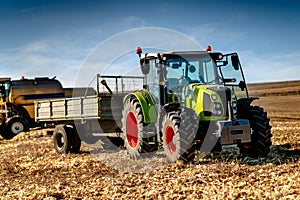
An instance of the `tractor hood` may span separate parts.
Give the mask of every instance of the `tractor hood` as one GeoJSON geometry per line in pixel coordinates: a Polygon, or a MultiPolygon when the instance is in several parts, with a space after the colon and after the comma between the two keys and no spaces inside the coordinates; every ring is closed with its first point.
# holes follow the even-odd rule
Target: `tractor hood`
{"type": "Polygon", "coordinates": [[[197,83],[192,83],[186,87],[184,92],[184,96],[186,107],[193,109],[196,113],[200,120],[222,120],[228,118],[228,102],[233,102],[237,100],[233,92],[228,88],[222,85],[205,85],[197,83]]]}

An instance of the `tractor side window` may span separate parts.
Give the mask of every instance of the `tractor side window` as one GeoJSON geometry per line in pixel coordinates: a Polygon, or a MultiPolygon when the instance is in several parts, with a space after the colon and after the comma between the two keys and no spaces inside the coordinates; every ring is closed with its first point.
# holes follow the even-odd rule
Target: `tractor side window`
{"type": "Polygon", "coordinates": [[[168,80],[170,78],[175,78],[179,79],[185,74],[185,70],[184,70],[186,65],[187,64],[179,61],[173,61],[175,62],[171,62],[167,63],[167,69],[168,73],[167,76],[168,80]]]}
{"type": "Polygon", "coordinates": [[[199,71],[199,62],[197,61],[190,61],[188,65],[188,76],[191,82],[200,82],[199,79],[202,76],[200,72],[199,71]]]}
{"type": "Polygon", "coordinates": [[[244,81],[244,79],[241,72],[241,68],[240,66],[238,70],[235,70],[231,62],[231,59],[227,59],[228,64],[224,66],[223,65],[220,69],[222,73],[224,79],[235,79],[235,82],[230,82],[230,84],[239,84],[240,81],[244,81]]]}
{"type": "Polygon", "coordinates": [[[209,83],[214,83],[215,85],[216,81],[216,78],[215,67],[214,67],[212,62],[204,62],[203,64],[203,68],[205,76],[202,78],[204,78],[204,82],[209,83]]]}
{"type": "Polygon", "coordinates": [[[172,90],[173,89],[179,86],[184,78],[186,73],[186,62],[181,62],[184,60],[178,59],[169,59],[167,63],[166,64],[167,72],[168,88],[172,90]]]}
{"type": "Polygon", "coordinates": [[[150,92],[151,93],[156,97],[158,98],[159,96],[159,74],[157,73],[157,69],[156,64],[157,66],[158,62],[156,59],[153,59],[149,61],[150,66],[150,70],[148,75],[147,76],[147,82],[148,88],[150,92]]]}
{"type": "Polygon", "coordinates": [[[245,84],[245,82],[242,70],[240,65],[238,68],[239,69],[235,69],[231,61],[231,55],[224,57],[224,61],[228,62],[228,64],[220,67],[221,74],[222,74],[225,85],[232,88],[232,90],[234,90],[238,99],[240,98],[244,98],[248,96],[247,93],[247,89],[242,87],[241,86],[245,84]]]}

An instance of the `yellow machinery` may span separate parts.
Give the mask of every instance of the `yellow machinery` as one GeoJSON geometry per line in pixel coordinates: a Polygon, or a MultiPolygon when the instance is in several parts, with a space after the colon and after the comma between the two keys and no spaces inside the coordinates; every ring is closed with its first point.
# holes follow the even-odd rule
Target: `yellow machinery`
{"type": "MultiPolygon", "coordinates": [[[[30,127],[35,127],[36,125],[34,118],[34,102],[38,100],[47,100],[47,99],[71,97],[73,93],[73,91],[81,95],[85,93],[86,88],[63,88],[60,82],[54,78],[42,77],[31,79],[26,79],[23,77],[19,80],[11,80],[11,78],[0,78],[0,133],[4,139],[10,139],[19,133],[23,131],[28,131],[30,127]]],[[[89,94],[96,92],[93,90],[87,90],[89,94]]]]}

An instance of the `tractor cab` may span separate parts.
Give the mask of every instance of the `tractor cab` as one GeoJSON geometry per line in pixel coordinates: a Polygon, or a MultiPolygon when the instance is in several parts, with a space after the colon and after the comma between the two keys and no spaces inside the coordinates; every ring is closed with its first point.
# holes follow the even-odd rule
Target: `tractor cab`
{"type": "Polygon", "coordinates": [[[196,51],[174,52],[151,53],[141,54],[141,49],[138,47],[137,52],[140,56],[141,71],[146,77],[147,82],[146,87],[150,92],[153,95],[160,100],[160,105],[162,106],[171,101],[184,101],[185,97],[184,97],[188,87],[187,86],[199,85],[208,86],[224,86],[231,89],[237,96],[237,98],[247,98],[248,94],[242,69],[239,60],[237,53],[228,54],[224,55],[218,52],[212,52],[210,47],[207,51],[196,51]]]}

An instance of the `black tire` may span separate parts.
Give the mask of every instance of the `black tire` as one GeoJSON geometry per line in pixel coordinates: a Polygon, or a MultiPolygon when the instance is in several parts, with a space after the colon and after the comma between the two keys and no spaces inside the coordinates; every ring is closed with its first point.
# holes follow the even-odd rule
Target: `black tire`
{"type": "Polygon", "coordinates": [[[4,125],[2,126],[1,131],[1,136],[6,139],[11,139],[20,133],[23,132],[29,131],[29,122],[25,119],[22,117],[17,116],[8,120],[8,122],[4,125]]]}
{"type": "Polygon", "coordinates": [[[270,146],[272,145],[271,138],[272,136],[271,131],[271,127],[269,123],[269,119],[266,112],[264,112],[263,108],[262,108],[258,106],[250,106],[250,115],[248,119],[249,119],[252,133],[251,138],[251,143],[245,144],[241,144],[240,146],[240,150],[241,154],[244,154],[253,157],[267,156],[270,151],[270,146]]]}
{"type": "Polygon", "coordinates": [[[78,153],[80,149],[81,141],[76,130],[71,126],[61,125],[57,125],[55,128],[53,135],[53,137],[54,147],[57,152],[58,153],[62,154],[73,153],[78,153]]]}
{"type": "Polygon", "coordinates": [[[1,135],[4,140],[6,138],[3,136],[6,132],[6,127],[5,123],[4,123],[0,125],[0,135],[1,135]]]}
{"type": "Polygon", "coordinates": [[[155,149],[155,145],[153,144],[149,144],[147,140],[143,137],[144,126],[143,121],[143,115],[141,106],[139,102],[136,98],[130,98],[126,100],[123,111],[122,112],[122,120],[121,118],[123,135],[124,145],[130,157],[134,159],[139,159],[137,158],[141,157],[140,153],[145,153],[153,151],[155,149]]]}
{"type": "Polygon", "coordinates": [[[162,122],[162,127],[161,131],[163,136],[163,145],[164,151],[166,156],[169,161],[174,162],[177,160],[181,160],[185,163],[191,162],[195,157],[195,147],[194,142],[196,130],[195,129],[195,123],[189,123],[189,119],[193,118],[192,116],[188,116],[184,112],[180,117],[177,112],[171,112],[166,114],[162,122]]]}
{"type": "Polygon", "coordinates": [[[80,138],[78,133],[75,127],[76,126],[67,126],[66,131],[67,129],[67,134],[71,140],[71,146],[70,153],[78,153],[80,152],[81,142],[81,138],[80,138]]]}

